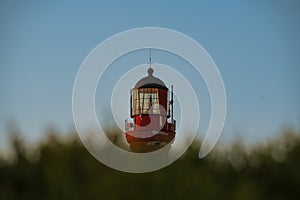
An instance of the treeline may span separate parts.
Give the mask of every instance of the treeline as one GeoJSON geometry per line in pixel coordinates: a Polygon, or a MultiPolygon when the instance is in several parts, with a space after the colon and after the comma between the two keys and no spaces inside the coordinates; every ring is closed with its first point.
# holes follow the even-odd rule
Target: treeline
{"type": "Polygon", "coordinates": [[[131,199],[213,199],[235,199],[239,200],[272,199],[300,199],[300,137],[298,132],[286,131],[277,138],[267,143],[246,148],[241,142],[236,142],[229,146],[215,149],[210,155],[203,159],[197,157],[199,146],[196,142],[182,157],[169,166],[159,171],[142,174],[132,174],[116,171],[105,166],[92,157],[75,136],[64,140],[52,131],[45,140],[34,146],[30,145],[25,145],[19,134],[12,134],[11,145],[14,156],[9,159],[0,157],[0,200],[19,199],[41,200],[54,199],[88,199],[131,199]]]}

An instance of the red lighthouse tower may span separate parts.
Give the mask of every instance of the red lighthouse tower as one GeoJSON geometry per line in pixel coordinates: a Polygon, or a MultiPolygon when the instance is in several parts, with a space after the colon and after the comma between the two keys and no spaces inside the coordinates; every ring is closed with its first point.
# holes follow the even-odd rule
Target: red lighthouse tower
{"type": "Polygon", "coordinates": [[[143,78],[137,82],[133,89],[130,92],[130,115],[131,119],[125,121],[126,140],[130,145],[131,150],[134,152],[147,152],[154,151],[167,145],[172,142],[175,137],[176,122],[173,117],[173,85],[170,90],[167,88],[163,81],[153,76],[154,70],[150,67],[148,70],[148,76],[143,78]]]}

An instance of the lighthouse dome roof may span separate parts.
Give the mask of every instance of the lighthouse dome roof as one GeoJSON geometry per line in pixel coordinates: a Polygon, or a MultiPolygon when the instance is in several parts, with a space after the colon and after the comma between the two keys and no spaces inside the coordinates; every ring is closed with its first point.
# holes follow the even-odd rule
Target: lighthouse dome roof
{"type": "Polygon", "coordinates": [[[135,85],[134,89],[143,88],[160,88],[167,89],[167,88],[164,82],[158,78],[153,76],[154,70],[151,68],[150,68],[147,70],[148,74],[149,75],[139,80],[135,85]]]}

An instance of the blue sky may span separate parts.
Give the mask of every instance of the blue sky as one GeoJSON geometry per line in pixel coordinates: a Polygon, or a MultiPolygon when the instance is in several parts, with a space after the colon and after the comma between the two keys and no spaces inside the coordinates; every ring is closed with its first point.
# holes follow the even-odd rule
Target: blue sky
{"type": "MultiPolygon", "coordinates": [[[[44,130],[50,125],[56,126],[59,131],[65,132],[73,128],[73,124],[71,104],[73,82],[80,65],[89,52],[99,43],[113,34],[129,29],[148,26],[169,28],[179,31],[192,37],[204,47],[212,57],[219,68],[223,78],[227,93],[228,107],[226,124],[221,139],[225,141],[234,139],[238,137],[250,142],[262,141],[279,133],[282,128],[289,127],[300,130],[300,36],[300,3],[296,1],[192,1],[127,1],[80,1],[50,1],[46,3],[39,1],[24,1],[19,3],[11,1],[2,1],[0,5],[0,128],[0,146],[4,145],[7,134],[5,127],[6,122],[12,119],[16,120],[26,139],[33,140],[43,137],[44,130]]],[[[135,58],[140,62],[147,62],[147,52],[142,52],[135,58]]],[[[159,52],[153,52],[157,62],[168,60],[168,55],[159,57],[159,52]]],[[[186,74],[193,74],[191,70],[186,74]]]]}

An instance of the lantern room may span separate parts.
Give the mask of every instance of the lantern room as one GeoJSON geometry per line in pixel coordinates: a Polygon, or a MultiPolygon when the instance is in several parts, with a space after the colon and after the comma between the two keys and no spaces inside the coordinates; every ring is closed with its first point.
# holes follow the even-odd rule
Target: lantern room
{"type": "Polygon", "coordinates": [[[150,67],[147,71],[148,75],[140,80],[135,84],[134,88],[130,90],[130,119],[125,121],[126,139],[130,146],[130,147],[133,152],[151,152],[171,144],[175,137],[176,122],[173,117],[173,85],[170,90],[167,88],[163,81],[153,76],[154,70],[150,67]]]}

